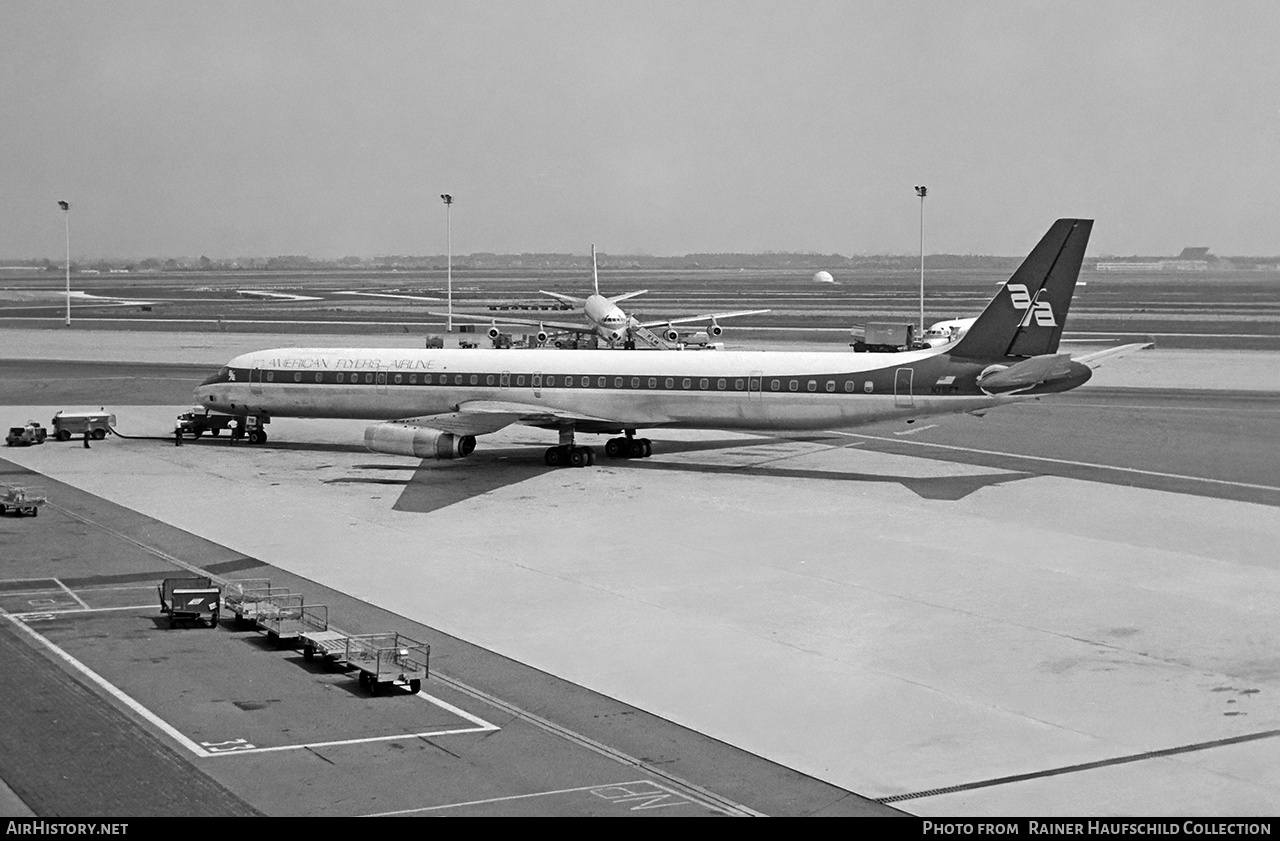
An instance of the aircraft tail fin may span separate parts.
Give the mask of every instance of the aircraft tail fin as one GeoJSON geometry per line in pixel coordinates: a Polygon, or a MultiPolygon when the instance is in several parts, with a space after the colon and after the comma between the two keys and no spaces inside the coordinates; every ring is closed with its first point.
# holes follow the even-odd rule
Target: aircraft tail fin
{"type": "Polygon", "coordinates": [[[1094,220],[1066,218],[1056,221],[951,351],[951,355],[976,358],[1029,357],[1056,354],[1082,263],[1094,220]]]}
{"type": "Polygon", "coordinates": [[[597,264],[595,247],[593,243],[591,246],[592,258],[593,282],[593,287],[595,295],[600,295],[599,290],[597,264]]]}

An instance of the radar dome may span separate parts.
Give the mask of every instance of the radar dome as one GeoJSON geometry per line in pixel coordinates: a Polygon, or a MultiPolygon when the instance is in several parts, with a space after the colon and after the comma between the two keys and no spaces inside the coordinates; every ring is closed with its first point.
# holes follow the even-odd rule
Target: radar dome
{"type": "Polygon", "coordinates": [[[813,281],[823,283],[833,283],[835,278],[827,271],[823,270],[816,272],[813,276],[813,281]]]}

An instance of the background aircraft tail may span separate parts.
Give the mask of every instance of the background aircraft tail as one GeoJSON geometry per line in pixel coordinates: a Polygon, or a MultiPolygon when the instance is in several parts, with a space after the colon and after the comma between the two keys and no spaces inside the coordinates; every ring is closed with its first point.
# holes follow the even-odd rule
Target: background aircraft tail
{"type": "Polygon", "coordinates": [[[1083,260],[1093,221],[1085,219],[1058,219],[951,351],[951,355],[975,358],[1028,357],[1056,353],[1083,260]]]}

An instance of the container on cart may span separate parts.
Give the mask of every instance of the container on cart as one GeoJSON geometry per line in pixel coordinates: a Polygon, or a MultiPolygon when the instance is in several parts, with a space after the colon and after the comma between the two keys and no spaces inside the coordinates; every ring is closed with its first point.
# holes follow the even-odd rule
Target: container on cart
{"type": "Polygon", "coordinates": [[[218,626],[222,590],[207,577],[166,578],[158,587],[161,613],[169,616],[170,627],[174,627],[180,621],[200,622],[205,620],[210,628],[218,626]]]}

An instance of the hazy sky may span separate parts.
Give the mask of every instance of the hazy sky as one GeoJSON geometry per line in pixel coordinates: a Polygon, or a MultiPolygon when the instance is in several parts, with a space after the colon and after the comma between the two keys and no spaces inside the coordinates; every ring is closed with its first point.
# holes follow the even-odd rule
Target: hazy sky
{"type": "Polygon", "coordinates": [[[1188,245],[1208,245],[1218,254],[1280,255],[1280,2],[1069,1],[1057,2],[805,2],[616,2],[369,2],[183,2],[0,0],[0,257],[61,257],[64,245],[59,198],[71,202],[73,257],[434,254],[445,252],[444,192],[453,193],[453,253],[547,251],[677,254],[699,251],[917,252],[920,205],[912,187],[926,183],[925,246],[929,252],[1020,254],[1060,215],[1096,218],[1091,254],[1171,254],[1188,245]]]}

